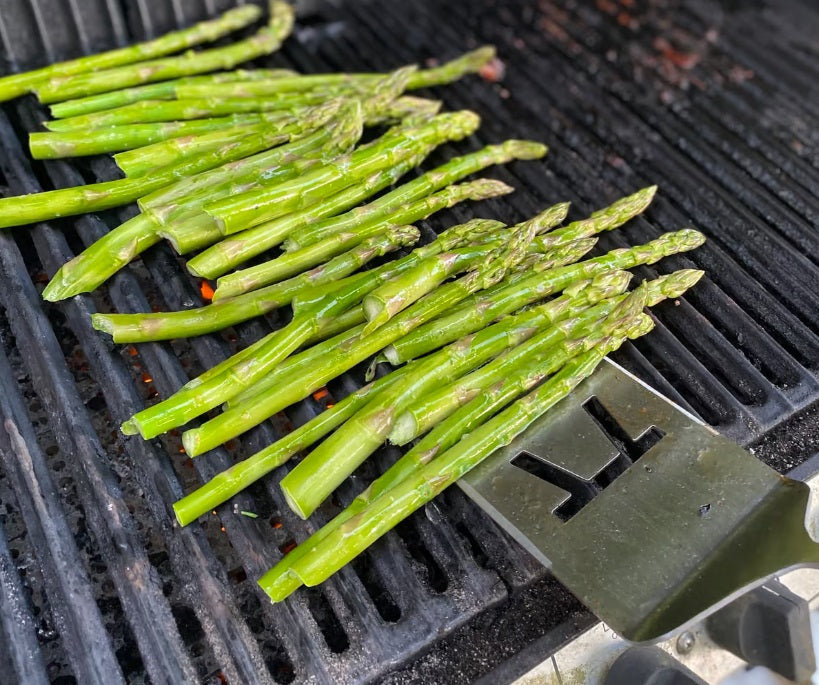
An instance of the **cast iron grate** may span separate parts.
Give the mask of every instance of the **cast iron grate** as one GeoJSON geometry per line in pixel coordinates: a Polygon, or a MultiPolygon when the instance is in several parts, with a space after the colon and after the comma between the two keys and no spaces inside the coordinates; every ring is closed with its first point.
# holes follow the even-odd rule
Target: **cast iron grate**
{"type": "MultiPolygon", "coordinates": [[[[191,462],[181,453],[178,433],[148,443],[119,436],[115,426],[153,396],[169,394],[190,376],[280,324],[275,317],[249,323],[215,337],[119,349],[91,330],[87,314],[96,310],[132,311],[197,306],[201,296],[171,251],[160,245],[99,293],[56,306],[41,302],[37,291],[62,262],[131,214],[128,209],[0,234],[4,355],[0,355],[4,431],[0,431],[0,596],[19,599],[0,615],[4,661],[28,682],[190,682],[365,682],[404,665],[439,638],[544,577],[541,568],[455,490],[415,515],[332,581],[273,608],[255,589],[254,578],[358,491],[373,471],[396,457],[386,448],[339,490],[335,502],[304,524],[285,508],[272,477],[198,525],[180,531],[173,524],[168,504],[212,474],[314,414],[321,405],[311,398],[241,440],[191,462]]],[[[495,85],[472,78],[436,93],[451,107],[475,107],[486,121],[476,137],[429,160],[510,136],[543,138],[552,149],[544,164],[517,164],[493,173],[520,189],[510,198],[481,205],[481,213],[513,222],[560,198],[574,201],[577,215],[649,182],[659,182],[662,194],[645,218],[603,240],[606,249],[651,237],[690,222],[708,232],[710,243],[690,258],[669,259],[663,270],[697,264],[710,276],[687,300],[659,308],[657,332],[618,355],[622,363],[735,439],[750,445],[794,422],[808,427],[801,450],[771,460],[783,472],[811,455],[817,438],[803,418],[819,396],[819,269],[816,261],[819,171],[812,97],[816,98],[815,31],[819,14],[796,2],[738,11],[714,1],[528,2],[374,3],[319,4],[273,63],[309,71],[386,69],[430,55],[444,57],[485,42],[496,42],[507,65],[506,80],[495,85]],[[773,46],[787,50],[793,61],[773,58],[773,46]]],[[[32,65],[144,38],[224,9],[232,2],[7,0],[0,11],[0,33],[7,67],[32,65]]],[[[13,194],[113,177],[109,160],[31,164],[20,142],[45,113],[28,98],[0,111],[1,185],[13,194]]],[[[555,593],[544,596],[539,616],[520,619],[546,631],[577,609],[570,599],[555,593]]],[[[468,680],[495,665],[482,659],[450,671],[454,680],[468,680]]],[[[356,369],[328,388],[337,399],[358,385],[364,369],[356,369]]],[[[423,226],[428,231],[468,217],[473,208],[457,208],[423,226]]],[[[527,634],[524,628],[505,638],[507,646],[527,634]]]]}

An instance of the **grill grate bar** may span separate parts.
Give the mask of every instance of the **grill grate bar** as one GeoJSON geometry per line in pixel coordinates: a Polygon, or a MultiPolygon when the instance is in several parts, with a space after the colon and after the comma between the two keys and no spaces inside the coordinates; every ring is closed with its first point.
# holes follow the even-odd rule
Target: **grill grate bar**
{"type": "MultiPolygon", "coordinates": [[[[6,472],[12,480],[31,544],[35,547],[45,569],[44,576],[48,595],[59,625],[75,674],[82,682],[106,684],[124,681],[112,649],[111,642],[96,604],[72,535],[64,515],[58,494],[41,451],[5,354],[0,350],[0,411],[4,424],[0,434],[0,447],[6,472]]],[[[22,677],[19,682],[30,682],[22,677]]]]}
{"type": "Polygon", "coordinates": [[[17,570],[6,541],[7,536],[0,524],[0,604],[3,608],[0,618],[0,637],[4,648],[0,655],[0,665],[6,674],[10,672],[17,682],[35,685],[44,685],[49,682],[40,648],[35,637],[35,621],[24,599],[25,595],[17,570]]]}
{"type": "MultiPolygon", "coordinates": [[[[710,129],[707,118],[700,117],[699,98],[692,97],[690,107],[673,107],[667,112],[671,116],[655,117],[650,122],[653,128],[658,131],[669,141],[677,141],[677,147],[744,203],[755,209],[758,216],[783,233],[800,253],[815,261],[815,255],[819,249],[819,241],[815,232],[804,221],[794,216],[781,204],[790,202],[794,211],[802,211],[804,220],[816,220],[819,203],[813,193],[803,194],[802,199],[807,206],[799,207],[792,203],[796,200],[789,187],[780,185],[769,172],[743,157],[744,150],[735,148],[725,137],[725,129],[710,129]],[[756,178],[757,183],[751,182],[747,176],[759,171],[763,179],[756,178]],[[779,196],[781,203],[769,200],[770,194],[779,196]],[[728,148],[721,154],[714,154],[718,147],[728,148]],[[690,130],[696,130],[697,136],[685,136],[690,130]],[[759,185],[764,185],[770,192],[765,192],[759,185]]],[[[622,27],[601,22],[594,23],[588,12],[578,8],[579,14],[575,22],[564,20],[562,25],[577,42],[584,41],[584,47],[600,69],[606,68],[597,55],[607,46],[621,42],[623,37],[616,31],[622,27]],[[600,33],[596,35],[589,30],[593,26],[600,29],[600,33]],[[594,42],[603,44],[596,48],[594,42]]],[[[660,66],[651,67],[655,76],[669,87],[676,85],[660,66]]],[[[618,82],[625,82],[630,76],[615,62],[611,69],[618,82]]],[[[696,39],[687,36],[687,43],[693,44],[696,39]]]]}

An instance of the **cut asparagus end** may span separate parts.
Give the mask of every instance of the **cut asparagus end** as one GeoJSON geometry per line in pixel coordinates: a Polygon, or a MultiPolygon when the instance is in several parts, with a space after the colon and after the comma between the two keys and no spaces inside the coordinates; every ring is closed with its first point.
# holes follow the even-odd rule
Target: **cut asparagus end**
{"type": "Polygon", "coordinates": [[[409,412],[403,412],[396,418],[393,426],[388,438],[392,444],[401,446],[406,444],[417,436],[419,428],[417,421],[409,412]]]}
{"type": "Polygon", "coordinates": [[[284,496],[286,502],[291,510],[297,514],[301,519],[306,520],[312,512],[305,511],[298,500],[290,490],[287,482],[283,481],[280,484],[280,488],[284,496]]]}
{"type": "Polygon", "coordinates": [[[274,568],[269,571],[257,581],[260,586],[273,602],[281,602],[301,586],[302,584],[298,577],[287,570],[279,571],[274,568]]]}
{"type": "Polygon", "coordinates": [[[91,322],[94,329],[108,334],[113,336],[115,327],[107,314],[95,313],[91,315],[91,322]]]}
{"type": "MultiPolygon", "coordinates": [[[[377,298],[368,295],[363,301],[362,306],[366,317],[369,322],[375,324],[371,330],[373,330],[384,322],[378,320],[385,314],[385,306],[383,301],[377,298]]],[[[369,325],[364,329],[363,333],[365,336],[368,332],[369,325]]]]}
{"type": "Polygon", "coordinates": [[[125,435],[137,435],[139,432],[137,425],[130,419],[122,423],[120,428],[121,432],[125,435]]]}

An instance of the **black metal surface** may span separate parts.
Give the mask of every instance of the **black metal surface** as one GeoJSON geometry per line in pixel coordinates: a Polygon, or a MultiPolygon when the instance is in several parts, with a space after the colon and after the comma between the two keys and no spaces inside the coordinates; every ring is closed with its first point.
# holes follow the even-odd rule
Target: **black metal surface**
{"type": "MultiPolygon", "coordinates": [[[[41,302],[37,291],[60,264],[131,213],[126,209],[0,234],[2,328],[10,370],[0,361],[3,419],[13,418],[23,442],[1,431],[0,502],[10,553],[0,550],[0,592],[16,594],[15,583],[24,585],[23,625],[39,622],[40,663],[35,655],[31,672],[90,682],[105,663],[109,682],[218,682],[364,682],[401,667],[447,632],[465,636],[471,618],[542,579],[542,569],[457,492],[449,493],[409,520],[331,582],[272,607],[256,589],[254,578],[335,510],[329,505],[306,524],[289,513],[276,487],[280,472],[200,524],[179,531],[168,506],[182,493],[316,412],[318,405],[309,400],[232,445],[190,462],[180,451],[178,434],[147,443],[119,435],[114,427],[156,393],[166,397],[194,372],[271,329],[276,317],[246,324],[225,335],[121,351],[90,329],[88,314],[98,309],[128,311],[195,306],[198,291],[167,247],[159,246],[97,293],[54,306],[41,302]],[[22,579],[7,567],[15,553],[22,579]],[[256,520],[238,514],[242,509],[260,514],[256,520]],[[91,655],[76,648],[99,643],[91,655]]],[[[685,300],[658,308],[659,327],[648,339],[621,352],[619,361],[739,442],[752,443],[783,472],[812,455],[818,431],[809,409],[819,398],[819,270],[817,266],[819,191],[816,115],[816,32],[819,15],[808,3],[742,4],[662,1],[401,3],[366,1],[316,5],[281,53],[265,63],[317,70],[386,69],[433,55],[442,58],[485,42],[496,42],[507,68],[501,84],[469,79],[436,92],[450,108],[473,107],[485,118],[478,136],[431,159],[511,136],[541,138],[552,148],[546,160],[492,172],[519,188],[511,198],[481,204],[480,214],[516,221],[552,202],[570,198],[577,216],[650,182],[660,183],[659,197],[645,217],[601,241],[609,249],[691,223],[707,232],[709,243],[695,254],[662,263],[663,271],[694,264],[708,270],[708,278],[685,300]],[[802,448],[781,436],[787,426],[798,426],[802,448]]],[[[30,66],[140,39],[224,10],[230,0],[151,2],[147,0],[5,0],[0,6],[0,36],[6,68],[30,66]]],[[[31,163],[19,142],[44,114],[32,99],[5,105],[0,114],[0,184],[14,194],[112,177],[109,161],[31,163]]],[[[569,598],[546,594],[537,613],[525,608],[520,620],[548,630],[576,608],[569,598]]],[[[498,661],[453,665],[435,654],[420,664],[461,682],[472,680],[498,661]]],[[[10,634],[8,660],[18,674],[33,648],[30,628],[10,634]]],[[[349,500],[376,468],[395,456],[385,450],[337,493],[338,504],[349,500]]],[[[428,224],[438,229],[476,210],[460,206],[428,224]]],[[[330,386],[337,399],[360,382],[360,371],[330,386]]],[[[497,639],[511,645],[526,632],[512,630],[497,639]]]]}

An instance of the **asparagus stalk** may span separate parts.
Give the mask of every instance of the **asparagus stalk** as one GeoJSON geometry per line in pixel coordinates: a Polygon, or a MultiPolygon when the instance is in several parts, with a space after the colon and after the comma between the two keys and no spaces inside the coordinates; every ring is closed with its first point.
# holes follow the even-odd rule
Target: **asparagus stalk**
{"type": "MultiPolygon", "coordinates": [[[[351,141],[343,136],[336,140],[330,130],[326,129],[315,134],[190,178],[186,178],[150,196],[155,198],[171,198],[177,195],[175,189],[181,186],[191,190],[191,194],[172,202],[168,199],[163,205],[145,207],[145,211],[112,230],[60,268],[43,292],[45,300],[55,301],[95,289],[146,249],[160,240],[164,233],[173,233],[162,226],[171,220],[180,232],[188,224],[184,221],[201,206],[203,198],[192,190],[196,187],[205,187],[208,199],[233,192],[236,186],[225,181],[232,177],[238,183],[253,171],[257,162],[268,169],[253,174],[259,181],[266,177],[276,180],[296,177],[305,169],[318,164],[322,143],[335,150],[337,144],[346,147],[351,141]],[[217,178],[224,180],[221,186],[212,181],[217,178]]],[[[326,108],[317,108],[301,123],[306,126],[313,119],[318,126],[330,111],[326,108]]],[[[197,245],[207,238],[204,227],[191,243],[197,245]]],[[[175,246],[180,245],[175,235],[170,236],[175,246]]],[[[139,202],[147,204],[148,198],[141,198],[139,202]]]]}
{"type": "MultiPolygon", "coordinates": [[[[188,262],[188,270],[197,275],[212,278],[223,274],[231,268],[264,251],[281,243],[291,231],[301,227],[347,210],[398,180],[404,174],[419,164],[440,140],[428,143],[399,156],[399,160],[372,174],[362,181],[356,182],[352,175],[329,184],[324,184],[327,193],[340,185],[344,188],[325,199],[303,209],[259,225],[221,242],[204,251],[188,262]]],[[[236,295],[237,291],[225,284],[223,288],[218,288],[214,298],[236,295]]],[[[297,181],[281,183],[275,187],[294,187],[297,181]]],[[[298,203],[309,203],[311,199],[304,197],[298,203]]],[[[343,165],[339,162],[332,164],[340,169],[343,165]]],[[[379,164],[388,163],[388,159],[382,159],[379,164]]],[[[309,174],[297,180],[306,179],[309,174]]]]}
{"type": "MultiPolygon", "coordinates": [[[[568,294],[518,316],[520,321],[534,318],[538,309],[555,307],[562,311],[551,320],[559,324],[542,332],[517,347],[498,357],[480,369],[453,382],[432,391],[416,400],[397,417],[388,437],[393,444],[403,445],[430,429],[474,397],[494,384],[499,383],[524,360],[538,360],[542,351],[549,349],[563,339],[581,336],[585,329],[593,330],[598,323],[624,302],[627,296],[616,296],[617,289],[623,290],[630,277],[628,272],[615,271],[610,274],[603,274],[592,281],[590,288],[576,295],[568,294]]],[[[665,299],[678,297],[699,281],[704,272],[695,270],[683,270],[643,283],[646,305],[652,307],[665,299]]]]}
{"type": "MultiPolygon", "coordinates": [[[[354,91],[366,88],[383,75],[374,73],[331,73],[306,75],[296,74],[287,77],[264,80],[260,79],[223,83],[213,88],[206,84],[194,83],[180,84],[176,92],[178,98],[195,98],[210,97],[212,93],[222,97],[264,97],[322,89],[333,89],[354,91]]],[[[495,49],[491,46],[485,46],[435,68],[414,71],[407,84],[407,89],[416,89],[450,83],[461,78],[466,74],[478,72],[483,66],[495,57],[495,49]]]]}
{"type": "Polygon", "coordinates": [[[44,104],[175,78],[221,70],[230,70],[238,64],[275,52],[292,30],[294,15],[291,5],[279,0],[271,0],[270,5],[270,20],[268,25],[249,38],[224,47],[185,54],[181,56],[147,61],[111,69],[104,69],[78,75],[63,75],[58,71],[37,82],[33,89],[44,104]]]}
{"type": "MultiPolygon", "coordinates": [[[[246,114],[266,114],[266,119],[297,118],[303,109],[321,104],[344,94],[333,91],[315,91],[285,97],[237,98],[209,97],[190,99],[158,100],[144,100],[110,110],[52,121],[44,122],[44,126],[53,132],[68,132],[92,129],[103,129],[113,126],[123,126],[131,124],[188,120],[246,114]]],[[[368,90],[359,92],[354,99],[374,99],[372,116],[380,118],[382,108],[402,92],[411,71],[405,68],[387,75],[383,80],[373,84],[368,90]]]]}
{"type": "Polygon", "coordinates": [[[595,212],[588,218],[573,222],[567,226],[537,239],[534,243],[537,249],[542,250],[579,239],[592,236],[602,232],[612,230],[621,226],[644,211],[649,206],[657,190],[657,186],[649,186],[618,200],[611,205],[595,212]]]}
{"type": "MultiPolygon", "coordinates": [[[[482,236],[504,226],[499,222],[484,220],[474,220],[461,225],[454,226],[444,231],[432,242],[426,245],[417,247],[411,254],[401,259],[363,273],[354,275],[333,283],[329,292],[322,286],[315,286],[307,291],[311,294],[304,299],[303,305],[296,310],[297,315],[311,309],[322,300],[332,297],[350,287],[360,287],[366,290],[376,287],[381,283],[408,268],[427,256],[478,240],[482,236]]],[[[323,360],[332,349],[349,336],[341,335],[336,339],[327,341],[291,359],[286,360],[279,369],[267,378],[275,384],[290,375],[300,373],[301,369],[313,366],[317,360],[323,360]]],[[[264,338],[202,374],[195,383],[206,380],[215,375],[220,374],[230,367],[255,355],[260,348],[267,344],[267,338],[264,338]]],[[[357,325],[365,320],[359,307],[360,320],[352,325],[357,325]]],[[[339,333],[351,327],[347,326],[339,329],[339,333]]],[[[346,314],[338,318],[343,318],[350,315],[346,314]]]]}
{"type": "Polygon", "coordinates": [[[387,347],[382,354],[394,365],[424,354],[429,351],[484,327],[487,323],[560,290],[574,281],[590,278],[599,273],[615,269],[628,269],[641,264],[652,264],[667,256],[699,247],[705,239],[701,233],[692,229],[683,229],[662,236],[643,245],[614,250],[605,255],[542,273],[537,273],[495,288],[449,314],[444,316],[387,347]]]}
{"type": "Polygon", "coordinates": [[[391,213],[413,201],[419,200],[428,195],[471,174],[493,165],[506,163],[513,160],[531,160],[543,157],[547,151],[546,146],[532,141],[508,140],[501,144],[488,146],[476,152],[455,158],[440,166],[399,187],[367,205],[355,209],[345,214],[293,231],[284,243],[286,251],[297,250],[336,233],[356,230],[362,223],[366,224],[371,221],[390,220],[391,213]]]}
{"type": "Polygon", "coordinates": [[[390,227],[380,234],[371,237],[347,252],[312,270],[263,289],[234,298],[224,300],[194,309],[172,312],[125,314],[92,314],[92,322],[94,327],[111,335],[115,343],[147,342],[200,335],[218,330],[267,313],[288,304],[296,294],[315,285],[332,281],[348,275],[376,257],[381,256],[408,244],[411,239],[419,237],[417,232],[407,231],[405,227],[390,227]]]}
{"type": "MultiPolygon", "coordinates": [[[[509,364],[497,382],[486,387],[447,418],[439,423],[412,448],[354,499],[347,508],[279,562],[273,571],[266,575],[265,590],[274,601],[280,601],[297,589],[302,584],[296,575],[288,573],[289,569],[327,535],[364,509],[375,499],[415,473],[438,455],[442,454],[512,400],[528,391],[565,365],[570,358],[589,345],[590,338],[578,340],[566,340],[555,346],[537,349],[517,364],[509,364]]],[[[675,291],[668,289],[669,296],[678,296],[683,293],[684,286],[675,291]]],[[[411,368],[418,362],[411,362],[404,370],[411,368]]],[[[530,340],[530,344],[536,340],[537,336],[530,340]]]]}
{"type": "Polygon", "coordinates": [[[265,122],[278,123],[282,121],[281,116],[272,117],[263,113],[259,113],[177,122],[164,122],[118,126],[96,130],[91,137],[86,129],[62,132],[34,132],[29,135],[29,144],[30,152],[35,159],[49,159],[84,156],[124,151],[187,135],[196,135],[243,125],[252,125],[265,122]]]}
{"type": "MultiPolygon", "coordinates": [[[[378,172],[362,183],[353,185],[338,192],[321,202],[249,230],[239,236],[219,242],[190,260],[187,265],[189,271],[196,275],[212,273],[208,267],[215,261],[223,263],[227,261],[244,261],[248,253],[256,253],[280,243],[289,230],[347,210],[369,196],[390,185],[420,162],[420,155],[403,161],[396,166],[378,172]]],[[[213,300],[237,295],[242,292],[217,287],[213,300]]],[[[209,227],[208,239],[217,229],[210,222],[209,227]]],[[[174,226],[174,231],[187,227],[183,226],[174,226]]],[[[189,236],[182,236],[190,246],[189,236]]],[[[206,221],[212,221],[208,214],[206,221]]]]}
{"type": "Polygon", "coordinates": [[[349,156],[330,163],[296,183],[284,184],[261,193],[251,193],[206,205],[206,211],[213,215],[226,233],[233,233],[271,220],[314,201],[316,196],[325,195],[330,188],[346,187],[359,180],[422,150],[429,150],[446,141],[462,139],[476,130],[480,122],[478,116],[472,112],[466,110],[458,112],[441,114],[421,126],[398,127],[384,136],[380,143],[354,152],[349,156]]]}
{"type": "Polygon", "coordinates": [[[269,446],[215,476],[203,486],[174,503],[173,508],[180,525],[186,525],[212,510],[292,458],[297,453],[307,448],[341,425],[368,401],[400,379],[407,372],[402,368],[355,391],[331,407],[269,446]]]}
{"type": "Polygon", "coordinates": [[[287,141],[288,135],[264,133],[203,154],[175,165],[159,169],[155,173],[135,178],[129,178],[14,197],[0,198],[0,228],[23,225],[56,218],[111,208],[132,202],[138,198],[184,177],[208,170],[232,160],[240,159],[261,150],[276,146],[287,141]]]}
{"type": "MultiPolygon", "coordinates": [[[[598,345],[571,360],[557,373],[535,390],[466,435],[456,444],[384,493],[342,524],[331,530],[314,544],[304,543],[306,551],[290,565],[285,564],[284,571],[295,576],[302,583],[310,586],[320,583],[351,560],[378,538],[462,476],[499,448],[507,444],[567,395],[592,373],[605,356],[619,347],[625,339],[638,337],[649,332],[653,325],[651,318],[641,314],[598,345]]],[[[275,586],[279,572],[276,567],[258,581],[263,589],[275,586]]]]}
{"type": "Polygon", "coordinates": [[[455,81],[470,73],[477,73],[496,57],[496,50],[494,46],[486,45],[466,53],[437,67],[417,71],[410,79],[407,87],[411,90],[447,84],[455,81]]]}
{"type": "Polygon", "coordinates": [[[393,123],[410,119],[415,119],[419,120],[432,117],[439,113],[442,106],[441,101],[411,96],[403,96],[397,98],[383,108],[380,113],[374,113],[368,119],[368,124],[373,126],[388,123],[393,123]]]}
{"type": "Polygon", "coordinates": [[[227,162],[214,169],[181,179],[172,185],[157,190],[139,199],[140,208],[154,213],[160,218],[170,215],[180,203],[194,197],[205,198],[218,187],[223,187],[227,184],[244,182],[250,179],[257,179],[261,182],[276,176],[276,170],[290,160],[301,158],[321,148],[321,156],[331,156],[346,145],[352,145],[360,137],[363,124],[360,103],[332,100],[322,105],[306,109],[298,120],[302,122],[305,131],[314,130],[309,135],[297,137],[286,145],[261,151],[242,158],[227,162]]]}
{"type": "Polygon", "coordinates": [[[281,385],[255,397],[254,405],[243,409],[240,416],[235,408],[230,409],[199,427],[183,433],[183,443],[189,456],[200,454],[246,431],[279,410],[303,398],[337,376],[419,325],[431,319],[479,289],[488,287],[499,280],[522,254],[515,243],[510,250],[498,250],[494,258],[486,260],[478,269],[450,283],[444,285],[420,300],[370,335],[363,336],[361,326],[352,329],[340,340],[335,340],[336,345],[328,357],[320,360],[302,373],[296,383],[294,378],[285,378],[281,385]]]}
{"type": "MultiPolygon", "coordinates": [[[[418,362],[412,373],[363,408],[342,427],[309,454],[279,484],[289,505],[301,518],[306,518],[370,455],[385,442],[394,425],[395,419],[414,400],[448,383],[506,350],[520,345],[539,331],[572,312],[587,307],[593,298],[623,292],[628,282],[628,276],[616,271],[614,277],[601,280],[599,287],[582,290],[577,297],[554,305],[549,304],[514,317],[510,317],[458,341],[418,362]]],[[[548,341],[548,346],[558,342],[564,335],[559,327],[548,341]]],[[[637,304],[642,308],[644,297],[637,304]]],[[[524,347],[526,353],[532,347],[524,347]]]]}
{"type": "MultiPolygon", "coordinates": [[[[380,286],[364,298],[363,308],[369,322],[363,333],[367,335],[451,276],[470,267],[474,258],[470,253],[456,250],[431,257],[405,273],[380,286]]],[[[527,245],[531,243],[534,236],[553,227],[561,222],[565,216],[565,205],[557,205],[542,212],[532,219],[516,226],[509,230],[517,233],[527,245]]]]}
{"type": "MultiPolygon", "coordinates": [[[[551,268],[574,262],[594,246],[595,239],[586,239],[570,246],[552,250],[548,256],[544,258],[545,268],[551,268]]],[[[281,378],[275,377],[270,377],[262,380],[249,390],[240,394],[228,401],[227,405],[231,408],[251,404],[256,401],[256,395],[263,395],[273,386],[281,382],[281,378]]],[[[310,301],[321,298],[316,295],[323,290],[327,290],[328,286],[314,288],[315,293],[310,293],[310,301]]],[[[294,298],[294,308],[300,312],[300,307],[296,305],[297,301],[305,296],[303,292],[294,298]]],[[[330,292],[325,296],[330,296],[332,292],[332,287],[336,284],[329,284],[330,292]]]]}
{"type": "Polygon", "coordinates": [[[279,78],[297,76],[295,72],[285,69],[261,69],[247,70],[240,69],[231,71],[188,77],[117,90],[54,104],[50,108],[51,115],[55,118],[63,118],[79,116],[112,109],[144,100],[176,99],[176,87],[183,84],[210,84],[237,81],[271,80],[279,78]]]}
{"type": "Polygon", "coordinates": [[[216,19],[199,23],[187,29],[170,33],[156,39],[131,46],[54,64],[35,70],[0,78],[0,101],[9,100],[37,89],[38,85],[51,79],[98,71],[135,63],[180,51],[199,44],[215,40],[233,31],[243,28],[257,20],[262,12],[254,4],[229,10],[216,19]]]}
{"type": "Polygon", "coordinates": [[[127,177],[140,177],[159,168],[174,164],[206,152],[223,148],[246,136],[258,136],[268,130],[276,130],[291,137],[298,125],[286,118],[274,123],[261,123],[228,128],[197,135],[184,136],[127,151],[114,155],[114,161],[127,177]]]}
{"type": "MultiPolygon", "coordinates": [[[[218,281],[219,299],[234,293],[247,293],[267,284],[274,283],[318,264],[384,229],[384,225],[403,225],[427,218],[433,213],[467,200],[478,201],[510,193],[514,190],[504,183],[490,179],[480,179],[469,183],[450,186],[442,191],[403,206],[384,220],[363,221],[354,232],[335,233],[322,240],[298,250],[289,251],[275,259],[221,277],[218,281]]],[[[350,211],[366,218],[368,205],[350,211]]]]}
{"type": "Polygon", "coordinates": [[[44,122],[42,123],[50,132],[75,132],[83,130],[100,130],[113,126],[193,120],[208,118],[264,113],[271,119],[291,117],[294,109],[319,104],[331,98],[322,94],[320,97],[307,97],[297,100],[230,99],[164,100],[149,100],[141,101],[114,109],[91,114],[44,122]]]}
{"type": "MultiPolygon", "coordinates": [[[[264,345],[258,347],[253,355],[227,368],[224,372],[194,384],[189,384],[169,398],[134,415],[130,420],[146,439],[183,424],[220,404],[237,393],[245,389],[272,371],[276,366],[310,338],[322,324],[356,304],[362,297],[361,287],[351,286],[331,301],[326,301],[316,305],[312,310],[296,317],[287,325],[270,335],[264,345]]],[[[396,228],[397,240],[404,244],[409,244],[417,240],[420,235],[414,227],[396,228]]]]}

